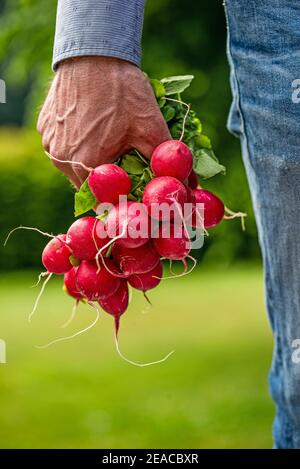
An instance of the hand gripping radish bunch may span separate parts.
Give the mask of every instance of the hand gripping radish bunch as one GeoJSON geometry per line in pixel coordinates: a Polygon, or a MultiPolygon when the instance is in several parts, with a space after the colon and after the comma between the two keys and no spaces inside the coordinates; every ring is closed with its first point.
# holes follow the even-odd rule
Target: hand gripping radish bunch
{"type": "MultiPolygon", "coordinates": [[[[129,304],[129,287],[141,291],[149,302],[147,292],[159,285],[163,277],[163,260],[183,262],[184,268],[183,274],[187,273],[187,258],[193,259],[190,255],[192,244],[189,235],[189,227],[206,231],[225,219],[244,215],[228,211],[219,197],[199,186],[199,177],[209,177],[225,170],[211,151],[209,139],[202,134],[200,121],[186,104],[182,102],[179,93],[187,87],[192,77],[187,76],[156,80],[150,80],[162,111],[169,126],[174,139],[161,143],[154,151],[149,162],[136,151],[123,155],[116,164],[106,164],[91,169],[82,164],[65,160],[65,164],[81,164],[90,174],[75,197],[75,216],[83,215],[70,226],[66,233],[55,236],[40,232],[52,238],[42,252],[42,262],[46,270],[40,276],[46,278],[30,316],[34,313],[46,285],[53,274],[64,276],[64,290],[75,299],[76,306],[81,301],[97,310],[96,320],[89,328],[93,326],[99,317],[99,307],[114,318],[117,351],[124,358],[119,349],[118,342],[119,323],[129,304]],[[199,217],[197,208],[201,204],[205,213],[199,217]],[[90,209],[94,209],[97,215],[84,215],[90,209]],[[192,207],[185,217],[185,205],[192,207]],[[170,98],[175,93],[178,99],[170,98]]],[[[141,366],[150,365],[136,363],[126,359],[131,363],[141,366]]],[[[161,360],[151,363],[158,363],[168,358],[169,354],[161,360]]],[[[55,161],[55,156],[47,155],[55,161]]],[[[71,319],[76,314],[74,308],[71,319]]]]}

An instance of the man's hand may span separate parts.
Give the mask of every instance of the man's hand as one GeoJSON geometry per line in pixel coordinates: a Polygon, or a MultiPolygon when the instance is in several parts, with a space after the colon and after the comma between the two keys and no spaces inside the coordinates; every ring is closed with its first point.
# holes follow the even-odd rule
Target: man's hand
{"type": "MultiPolygon", "coordinates": [[[[166,124],[156,102],[151,86],[138,67],[126,61],[114,58],[96,56],[79,58],[69,59],[60,64],[53,81],[38,120],[38,131],[42,134],[44,148],[53,156],[61,161],[66,160],[79,161],[90,167],[95,167],[101,164],[113,162],[119,157],[130,149],[135,148],[148,158],[153,150],[160,143],[171,138],[166,124]]],[[[84,170],[77,165],[53,162],[78,188],[87,176],[84,170]]]]}

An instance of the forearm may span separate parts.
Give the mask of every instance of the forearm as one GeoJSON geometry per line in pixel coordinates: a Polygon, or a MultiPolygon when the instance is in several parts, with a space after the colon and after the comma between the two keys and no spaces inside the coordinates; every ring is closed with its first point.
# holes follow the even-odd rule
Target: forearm
{"type": "Polygon", "coordinates": [[[145,0],[58,0],[56,30],[53,57],[53,69],[62,60],[74,57],[92,55],[98,55],[121,58],[139,66],[141,57],[141,40],[145,0]]]}

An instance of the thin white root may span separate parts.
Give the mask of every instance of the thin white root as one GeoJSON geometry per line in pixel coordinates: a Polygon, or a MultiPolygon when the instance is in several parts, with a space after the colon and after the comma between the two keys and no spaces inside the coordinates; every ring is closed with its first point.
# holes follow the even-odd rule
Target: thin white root
{"type": "Polygon", "coordinates": [[[92,168],[87,166],[83,163],[78,161],[66,160],[61,160],[53,156],[49,153],[46,150],[45,153],[51,160],[64,164],[78,165],[88,172],[90,172],[94,169],[92,168]]]}
{"type": "MultiPolygon", "coordinates": [[[[188,103],[187,108],[187,110],[183,120],[183,124],[181,125],[183,125],[181,135],[179,139],[181,141],[183,140],[185,131],[186,120],[190,111],[190,106],[188,103]]],[[[184,104],[186,104],[185,102],[184,104]]]]}
{"type": "Polygon", "coordinates": [[[240,218],[241,222],[241,226],[243,231],[245,231],[245,217],[247,217],[247,214],[242,212],[235,212],[231,210],[227,207],[225,207],[225,212],[228,214],[223,217],[226,220],[230,220],[236,218],[240,218]]]}
{"type": "Polygon", "coordinates": [[[208,237],[209,237],[209,233],[207,229],[205,228],[204,223],[204,219],[201,213],[199,213],[199,211],[196,205],[196,212],[197,214],[200,218],[201,222],[203,226],[202,227],[203,230],[205,235],[208,237]]]}
{"type": "Polygon", "coordinates": [[[128,359],[122,354],[119,348],[118,340],[117,336],[115,336],[115,340],[116,348],[118,354],[122,359],[128,363],[138,367],[144,367],[153,365],[157,364],[162,363],[168,359],[175,351],[176,350],[174,350],[170,352],[163,358],[159,360],[147,363],[138,363],[128,359]]]}
{"type": "MultiPolygon", "coordinates": [[[[173,276],[177,275],[173,270],[173,262],[171,258],[169,261],[169,269],[172,275],[173,276]]],[[[184,273],[186,270],[185,268],[184,273]]]]}
{"type": "Polygon", "coordinates": [[[183,125],[181,135],[179,139],[179,141],[182,141],[184,136],[185,130],[186,120],[190,111],[190,104],[188,104],[180,100],[179,100],[172,98],[165,98],[166,100],[176,102],[183,105],[187,107],[187,110],[183,120],[183,125]]]}
{"type": "Polygon", "coordinates": [[[118,239],[122,238],[126,232],[128,224],[126,224],[128,223],[124,224],[124,227],[121,233],[112,239],[102,247],[101,248],[97,253],[95,258],[96,262],[98,268],[97,273],[101,270],[101,266],[99,260],[99,258],[105,249],[106,249],[113,243],[118,239]]]}
{"type": "Polygon", "coordinates": [[[131,303],[133,298],[133,289],[129,283],[128,285],[128,307],[131,303]]]}
{"type": "Polygon", "coordinates": [[[47,284],[51,278],[53,274],[51,272],[48,277],[45,280],[37,297],[32,310],[29,316],[28,317],[28,322],[30,323],[35,312],[38,306],[39,302],[47,284]]]}
{"type": "Polygon", "coordinates": [[[71,324],[71,323],[74,319],[75,318],[78,307],[79,302],[76,300],[72,308],[72,310],[71,314],[69,318],[61,327],[61,328],[65,328],[71,324]]]}
{"type": "Polygon", "coordinates": [[[99,248],[99,247],[96,240],[95,235],[95,231],[97,223],[98,220],[96,218],[95,220],[92,231],[92,237],[95,247],[98,252],[99,248]]]}
{"type": "Polygon", "coordinates": [[[178,203],[176,199],[173,199],[173,202],[177,208],[179,214],[183,225],[185,236],[188,238],[186,239],[190,239],[189,233],[184,217],[182,212],[182,208],[179,203],[178,203]]]}
{"type": "MultiPolygon", "coordinates": [[[[184,271],[180,274],[176,274],[169,276],[162,277],[161,280],[171,279],[183,277],[190,274],[195,268],[197,264],[197,263],[196,259],[189,255],[185,257],[191,260],[192,260],[193,264],[191,268],[187,272],[186,265],[184,271]]],[[[159,279],[159,277],[155,276],[152,277],[159,279]]],[[[171,271],[172,273],[172,270],[171,271]]]]}
{"type": "Polygon", "coordinates": [[[37,282],[33,285],[32,284],[31,288],[34,288],[39,285],[40,282],[42,278],[49,275],[49,272],[47,271],[43,272],[42,272],[39,274],[37,282]]]}
{"type": "Polygon", "coordinates": [[[96,317],[92,324],[82,330],[79,331],[69,336],[55,339],[50,342],[47,344],[39,346],[36,346],[36,348],[43,349],[47,348],[52,345],[59,342],[70,340],[82,334],[95,326],[99,320],[100,314],[99,308],[95,305],[91,303],[87,303],[96,310],[96,317]]]}
{"type": "MultiPolygon", "coordinates": [[[[127,278],[126,276],[121,273],[119,274],[110,270],[105,261],[105,259],[101,253],[100,252],[100,257],[103,265],[106,271],[112,275],[113,276],[119,278],[127,278]]],[[[101,270],[101,264],[97,265],[98,268],[97,273],[101,270]]]]}
{"type": "Polygon", "coordinates": [[[197,260],[193,257],[189,255],[185,257],[189,259],[193,262],[193,264],[191,268],[187,273],[186,271],[186,274],[190,274],[195,268],[197,264],[197,260]]]}
{"type": "Polygon", "coordinates": [[[52,238],[56,238],[56,236],[42,231],[37,228],[24,226],[21,225],[21,226],[15,228],[10,231],[7,236],[4,242],[4,245],[5,247],[11,235],[16,231],[21,229],[26,230],[35,231],[45,236],[52,238]]]}

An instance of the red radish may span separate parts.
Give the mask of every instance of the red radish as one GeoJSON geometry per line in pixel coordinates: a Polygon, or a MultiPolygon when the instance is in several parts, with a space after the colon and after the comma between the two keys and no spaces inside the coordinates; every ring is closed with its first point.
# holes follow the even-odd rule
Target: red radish
{"type": "Polygon", "coordinates": [[[74,267],[70,270],[64,276],[64,289],[69,295],[78,300],[82,299],[82,295],[78,290],[76,283],[76,279],[78,267],[74,267]]]}
{"type": "Polygon", "coordinates": [[[149,182],[145,188],[143,198],[143,202],[147,208],[150,216],[159,220],[174,219],[174,212],[178,212],[178,208],[182,208],[187,199],[187,192],[183,184],[175,178],[170,176],[164,176],[160,177],[156,177],[149,182]],[[164,207],[165,204],[168,207],[164,207]],[[172,211],[173,207],[174,211],[172,211]]]}
{"type": "Polygon", "coordinates": [[[187,194],[187,203],[189,203],[194,204],[195,202],[195,197],[194,190],[192,190],[189,186],[185,186],[187,194]]]}
{"type": "Polygon", "coordinates": [[[120,195],[129,195],[131,188],[131,181],[129,175],[120,167],[114,164],[104,164],[91,171],[88,177],[88,185],[99,203],[109,203],[114,204],[118,203],[120,195]]]}
{"type": "Polygon", "coordinates": [[[42,256],[42,262],[45,267],[49,273],[59,274],[63,274],[69,271],[72,267],[72,265],[69,258],[72,253],[71,249],[66,245],[66,236],[65,234],[59,235],[48,242],[43,251],[42,256]]]}
{"type": "Polygon", "coordinates": [[[198,181],[198,177],[196,173],[195,173],[193,169],[188,177],[188,181],[187,182],[188,186],[192,189],[197,189],[198,185],[199,185],[198,181]]]}
{"type": "MultiPolygon", "coordinates": [[[[196,203],[200,204],[204,204],[204,228],[211,228],[217,225],[223,219],[225,210],[223,202],[219,199],[216,195],[209,191],[201,189],[195,189],[194,194],[196,203]]],[[[197,224],[197,216],[196,212],[194,212],[192,225],[196,228],[199,222],[197,224]]],[[[199,228],[203,228],[203,226],[198,226],[199,228]]]]}
{"type": "MultiPolygon", "coordinates": [[[[184,222],[189,226],[191,226],[191,222],[192,218],[194,215],[196,199],[195,198],[194,192],[189,186],[185,186],[187,194],[187,202],[184,204],[183,217],[184,222]]],[[[182,217],[179,221],[175,220],[174,222],[181,223],[182,221],[182,217]]]]}
{"type": "MultiPolygon", "coordinates": [[[[99,299],[105,299],[114,294],[120,286],[120,279],[109,273],[107,269],[102,265],[100,265],[100,271],[98,271],[98,267],[96,261],[89,261],[83,260],[78,268],[76,279],[76,284],[79,291],[88,301],[95,301],[99,299]]],[[[117,268],[111,260],[107,259],[105,261],[109,269],[112,271],[117,268]]]]}
{"type": "Polygon", "coordinates": [[[160,228],[159,237],[153,240],[155,248],[160,255],[161,256],[167,259],[174,260],[183,260],[189,253],[191,249],[191,244],[185,233],[185,229],[182,225],[172,224],[162,224],[160,228]]]}
{"type": "Polygon", "coordinates": [[[135,274],[129,277],[128,282],[132,287],[145,293],[145,292],[158,286],[161,280],[163,273],[163,265],[161,260],[152,270],[146,273],[140,274],[135,274]]]}
{"type": "Polygon", "coordinates": [[[139,247],[148,242],[150,235],[150,226],[148,214],[146,208],[142,203],[134,202],[128,202],[119,204],[112,208],[108,215],[105,225],[106,231],[109,237],[113,239],[118,236],[121,236],[117,241],[119,245],[125,246],[131,248],[139,247]]]}
{"type": "Polygon", "coordinates": [[[99,249],[105,245],[108,241],[104,228],[104,225],[101,221],[94,217],[86,216],[75,221],[70,227],[67,233],[67,243],[72,250],[75,257],[81,260],[91,260],[95,257],[99,249]]]}
{"type": "Polygon", "coordinates": [[[193,163],[193,157],[191,151],[188,146],[181,141],[177,140],[170,140],[160,144],[159,146],[155,148],[150,161],[151,167],[153,172],[156,177],[163,176],[171,176],[176,178],[181,181],[184,181],[189,175],[192,169],[193,163]]]}
{"type": "Polygon", "coordinates": [[[155,249],[151,241],[137,248],[128,248],[119,244],[116,242],[112,250],[113,257],[119,266],[120,270],[127,276],[134,274],[142,274],[148,272],[154,268],[158,264],[160,259],[159,255],[155,249]]]}
{"type": "Polygon", "coordinates": [[[119,327],[119,323],[121,315],[125,312],[128,306],[129,302],[129,294],[127,282],[126,280],[122,279],[119,287],[117,291],[113,295],[108,298],[104,300],[103,299],[99,300],[99,304],[105,312],[114,316],[115,322],[115,334],[117,338],[119,327]]]}

